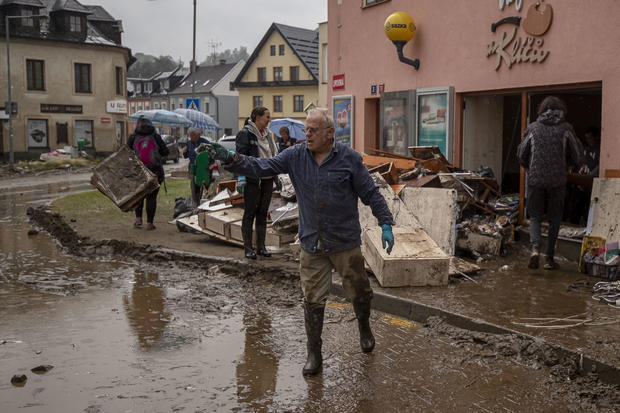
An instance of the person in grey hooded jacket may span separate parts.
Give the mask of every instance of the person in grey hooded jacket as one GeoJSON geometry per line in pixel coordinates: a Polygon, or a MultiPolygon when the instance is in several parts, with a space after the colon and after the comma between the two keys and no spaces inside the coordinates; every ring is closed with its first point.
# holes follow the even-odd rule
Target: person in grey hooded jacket
{"type": "Polygon", "coordinates": [[[548,241],[546,247],[546,260],[544,268],[550,270],[560,268],[554,260],[555,246],[558,234],[564,206],[566,179],[566,171],[569,166],[579,167],[582,163],[581,159],[583,150],[573,128],[565,119],[567,112],[565,103],[560,98],[549,96],[542,101],[539,107],[537,120],[528,126],[517,152],[520,165],[527,171],[527,210],[530,217],[530,243],[532,248],[528,266],[533,269],[539,268],[539,249],[541,234],[541,222],[546,206],[547,217],[549,222],[548,241]]]}

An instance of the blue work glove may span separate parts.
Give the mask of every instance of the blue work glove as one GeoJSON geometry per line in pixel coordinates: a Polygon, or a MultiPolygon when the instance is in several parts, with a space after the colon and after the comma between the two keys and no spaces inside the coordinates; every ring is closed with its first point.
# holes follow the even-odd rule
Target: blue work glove
{"type": "Polygon", "coordinates": [[[205,144],[206,148],[209,152],[211,158],[222,161],[226,163],[231,161],[236,153],[227,149],[221,145],[217,143],[211,143],[209,144],[205,144]]]}
{"type": "Polygon", "coordinates": [[[236,188],[238,193],[242,194],[244,193],[244,189],[246,184],[246,180],[245,176],[239,176],[237,182],[237,186],[236,188]]]}
{"type": "Polygon", "coordinates": [[[382,229],[382,247],[385,248],[387,247],[386,253],[390,254],[394,245],[394,238],[391,225],[385,224],[381,227],[382,229]]]}

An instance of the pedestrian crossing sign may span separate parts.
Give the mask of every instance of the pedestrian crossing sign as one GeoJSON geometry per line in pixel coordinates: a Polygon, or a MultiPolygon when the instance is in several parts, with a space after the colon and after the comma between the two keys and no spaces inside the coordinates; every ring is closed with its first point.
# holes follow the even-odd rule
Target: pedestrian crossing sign
{"type": "Polygon", "coordinates": [[[200,111],[200,99],[198,98],[186,98],[186,109],[190,109],[200,111]]]}

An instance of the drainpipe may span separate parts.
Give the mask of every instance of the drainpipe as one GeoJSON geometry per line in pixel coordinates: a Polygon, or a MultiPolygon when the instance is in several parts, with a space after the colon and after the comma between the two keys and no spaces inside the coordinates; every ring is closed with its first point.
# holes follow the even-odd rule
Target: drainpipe
{"type": "MultiPolygon", "coordinates": [[[[219,100],[217,96],[212,93],[211,96],[215,99],[216,105],[216,119],[215,119],[218,123],[218,124],[220,123],[219,116],[219,100]]],[[[216,132],[216,136],[217,134],[219,132],[216,132]]]]}

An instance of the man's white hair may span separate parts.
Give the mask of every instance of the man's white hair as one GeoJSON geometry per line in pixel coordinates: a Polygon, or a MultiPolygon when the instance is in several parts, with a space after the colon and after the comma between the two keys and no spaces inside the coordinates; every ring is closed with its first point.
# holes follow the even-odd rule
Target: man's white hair
{"type": "Polygon", "coordinates": [[[194,134],[194,133],[198,135],[199,137],[201,134],[201,129],[194,127],[190,127],[188,130],[188,135],[194,134]]]}
{"type": "Polygon", "coordinates": [[[308,116],[317,114],[321,116],[323,120],[323,124],[325,128],[333,128],[334,126],[334,122],[333,117],[329,114],[328,109],[324,108],[313,108],[308,111],[308,116]]]}

